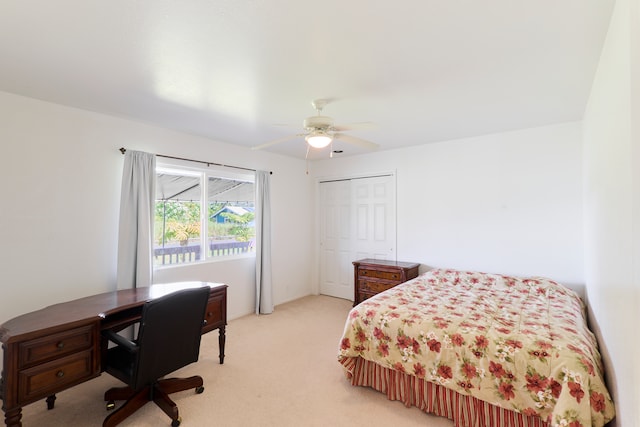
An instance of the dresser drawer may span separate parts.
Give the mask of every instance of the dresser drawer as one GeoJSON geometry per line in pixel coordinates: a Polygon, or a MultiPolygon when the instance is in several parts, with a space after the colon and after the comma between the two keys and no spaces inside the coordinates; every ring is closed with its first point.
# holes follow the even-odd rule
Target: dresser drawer
{"type": "Polygon", "coordinates": [[[370,293],[376,294],[387,290],[393,288],[397,283],[392,283],[379,281],[361,280],[359,283],[359,289],[361,292],[370,293]]]}
{"type": "Polygon", "coordinates": [[[30,401],[45,397],[74,383],[80,382],[95,376],[92,367],[93,354],[92,350],[86,350],[56,360],[19,371],[18,378],[18,398],[20,402],[30,401]]]}
{"type": "Polygon", "coordinates": [[[20,343],[19,350],[19,368],[25,368],[44,361],[50,360],[83,350],[91,348],[94,342],[97,333],[94,325],[89,325],[31,340],[20,343]]]}
{"type": "Polygon", "coordinates": [[[402,280],[402,271],[393,271],[375,270],[363,268],[360,268],[358,273],[360,277],[368,277],[381,279],[386,280],[398,281],[402,280]]]}

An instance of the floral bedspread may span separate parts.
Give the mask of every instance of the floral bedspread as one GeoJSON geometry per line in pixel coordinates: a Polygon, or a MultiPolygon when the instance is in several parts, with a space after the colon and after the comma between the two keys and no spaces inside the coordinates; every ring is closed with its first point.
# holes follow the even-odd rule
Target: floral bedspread
{"type": "Polygon", "coordinates": [[[602,379],[602,363],[595,338],[586,325],[584,306],[580,298],[572,291],[550,280],[542,278],[522,278],[491,274],[440,269],[430,271],[414,279],[368,299],[352,309],[347,319],[338,357],[343,366],[348,358],[362,357],[383,366],[407,373],[516,412],[538,416],[553,426],[602,426],[615,416],[614,405],[602,379]]]}

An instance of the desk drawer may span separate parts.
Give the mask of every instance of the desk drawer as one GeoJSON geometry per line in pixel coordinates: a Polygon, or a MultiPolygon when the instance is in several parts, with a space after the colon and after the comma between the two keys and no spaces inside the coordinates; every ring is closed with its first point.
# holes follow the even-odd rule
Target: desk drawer
{"type": "Polygon", "coordinates": [[[94,337],[96,333],[96,329],[94,325],[89,325],[27,341],[20,343],[19,350],[19,367],[24,368],[35,364],[41,362],[64,356],[72,353],[91,348],[94,342],[94,337]]]}
{"type": "Polygon", "coordinates": [[[368,277],[386,280],[398,281],[402,280],[402,271],[392,271],[376,270],[361,268],[357,271],[360,277],[368,277]]]}
{"type": "Polygon", "coordinates": [[[226,325],[226,292],[219,292],[211,295],[208,301],[205,313],[205,319],[206,323],[203,327],[203,333],[205,333],[226,325]]]}
{"type": "Polygon", "coordinates": [[[88,379],[94,376],[92,366],[92,350],[88,350],[77,353],[68,356],[26,369],[20,371],[18,377],[19,386],[18,389],[18,399],[22,402],[41,398],[57,392],[74,383],[78,383],[88,379]]]}

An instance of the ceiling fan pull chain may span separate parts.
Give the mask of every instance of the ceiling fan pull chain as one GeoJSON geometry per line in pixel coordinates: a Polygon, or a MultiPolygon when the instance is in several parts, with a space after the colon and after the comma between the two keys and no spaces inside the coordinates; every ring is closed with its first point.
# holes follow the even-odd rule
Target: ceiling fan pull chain
{"type": "Polygon", "coordinates": [[[308,157],[310,149],[310,145],[307,145],[307,148],[305,156],[306,168],[306,175],[310,174],[309,173],[309,170],[308,165],[309,167],[309,162],[308,157]]]}

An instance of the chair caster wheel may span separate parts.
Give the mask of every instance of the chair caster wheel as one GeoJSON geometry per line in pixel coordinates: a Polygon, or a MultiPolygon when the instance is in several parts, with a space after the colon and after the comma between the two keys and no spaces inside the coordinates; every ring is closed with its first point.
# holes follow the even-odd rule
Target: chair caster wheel
{"type": "Polygon", "coordinates": [[[108,401],[106,405],[106,409],[110,411],[111,410],[115,409],[115,402],[113,401],[108,401]]]}
{"type": "Polygon", "coordinates": [[[200,386],[195,389],[195,390],[197,394],[199,394],[203,393],[204,389],[204,387],[202,386],[200,386]]]}
{"type": "Polygon", "coordinates": [[[181,422],[181,418],[180,417],[177,419],[172,421],[171,425],[172,427],[176,427],[180,426],[181,422]]]}

